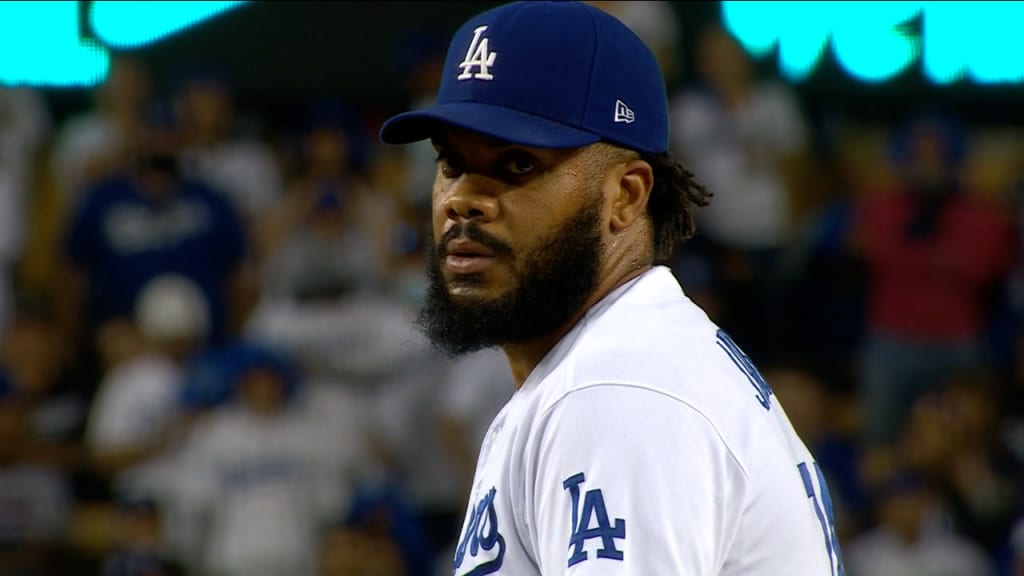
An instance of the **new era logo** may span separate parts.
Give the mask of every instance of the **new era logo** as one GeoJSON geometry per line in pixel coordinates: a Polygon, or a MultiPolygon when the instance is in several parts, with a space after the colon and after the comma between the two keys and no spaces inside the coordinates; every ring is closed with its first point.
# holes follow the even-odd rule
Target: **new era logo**
{"type": "Polygon", "coordinates": [[[614,123],[633,123],[635,119],[635,115],[633,110],[620,100],[616,100],[614,115],[614,123]]]}

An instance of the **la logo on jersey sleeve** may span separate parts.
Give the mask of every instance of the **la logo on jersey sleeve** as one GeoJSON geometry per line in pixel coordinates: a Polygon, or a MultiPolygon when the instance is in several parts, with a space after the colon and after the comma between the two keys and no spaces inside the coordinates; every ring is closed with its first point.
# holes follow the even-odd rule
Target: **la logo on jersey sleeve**
{"type": "Polygon", "coordinates": [[[597,540],[596,557],[622,561],[625,554],[616,547],[616,540],[624,540],[626,536],[625,519],[619,518],[611,521],[600,489],[591,489],[586,491],[581,501],[581,486],[585,481],[585,476],[581,471],[563,481],[563,488],[569,492],[571,500],[571,508],[572,528],[568,545],[570,553],[568,560],[568,567],[586,561],[590,556],[586,548],[589,540],[597,540]]]}

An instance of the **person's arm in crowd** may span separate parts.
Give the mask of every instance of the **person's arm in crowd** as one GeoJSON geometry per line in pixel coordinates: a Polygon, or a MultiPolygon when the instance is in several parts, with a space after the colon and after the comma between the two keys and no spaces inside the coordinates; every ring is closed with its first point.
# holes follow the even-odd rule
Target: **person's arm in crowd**
{"type": "Polygon", "coordinates": [[[81,359],[83,346],[87,345],[86,338],[85,313],[88,282],[88,273],[79,266],[65,261],[58,276],[59,287],[56,291],[55,306],[59,341],[58,350],[59,358],[55,359],[71,369],[76,368],[75,363],[81,359]]]}
{"type": "Polygon", "coordinates": [[[228,336],[233,337],[242,334],[251,313],[257,305],[260,295],[258,271],[254,262],[245,260],[233,268],[229,274],[226,284],[227,292],[227,322],[228,336]]]}

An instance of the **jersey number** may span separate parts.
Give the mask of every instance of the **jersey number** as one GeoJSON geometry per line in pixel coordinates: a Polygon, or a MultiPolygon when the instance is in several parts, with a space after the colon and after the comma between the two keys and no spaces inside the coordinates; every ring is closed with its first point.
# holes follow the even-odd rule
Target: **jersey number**
{"type": "Polygon", "coordinates": [[[805,487],[807,497],[812,500],[816,514],[823,532],[825,545],[829,555],[832,576],[845,576],[837,534],[834,526],[833,503],[825,479],[817,462],[812,462],[815,474],[821,493],[820,499],[816,490],[806,463],[801,463],[797,466],[805,487]]]}

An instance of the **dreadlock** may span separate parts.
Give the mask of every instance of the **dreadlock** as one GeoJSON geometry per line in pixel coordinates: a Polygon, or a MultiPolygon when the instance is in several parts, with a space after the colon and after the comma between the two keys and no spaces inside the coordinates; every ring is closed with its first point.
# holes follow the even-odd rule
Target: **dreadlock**
{"type": "Polygon", "coordinates": [[[707,206],[712,195],[706,188],[695,180],[693,174],[669,153],[665,152],[656,154],[644,153],[640,157],[652,167],[654,180],[648,203],[648,212],[653,222],[655,261],[661,263],[668,261],[682,244],[694,235],[696,228],[694,218],[695,208],[707,206]]]}

